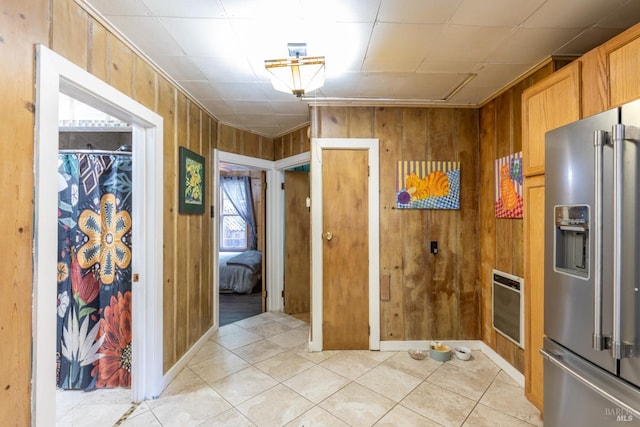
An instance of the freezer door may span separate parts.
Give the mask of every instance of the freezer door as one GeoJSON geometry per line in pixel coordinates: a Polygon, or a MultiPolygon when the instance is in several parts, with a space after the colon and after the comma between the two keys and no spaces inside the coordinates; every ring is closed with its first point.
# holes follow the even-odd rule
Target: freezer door
{"type": "Polygon", "coordinates": [[[612,125],[617,123],[619,110],[614,109],[548,132],[545,143],[545,253],[544,327],[545,334],[577,354],[611,372],[616,372],[616,364],[609,349],[599,351],[594,349],[595,324],[600,323],[601,335],[612,335],[612,326],[612,223],[612,149],[609,145],[602,149],[602,188],[601,206],[605,207],[600,215],[596,205],[594,131],[601,129],[611,131],[612,125]],[[595,278],[601,278],[602,292],[598,293],[601,303],[597,304],[595,278]],[[558,212],[572,218],[571,222],[564,223],[556,221],[558,212]],[[596,252],[595,241],[602,241],[602,250],[596,252]],[[589,246],[582,252],[578,246],[582,241],[589,246]],[[595,255],[600,255],[597,264],[595,255]]]}
{"type": "Polygon", "coordinates": [[[615,376],[596,367],[546,338],[541,352],[544,358],[544,427],[591,426],[607,427],[612,426],[640,426],[640,390],[629,385],[615,376]]]}
{"type": "Polygon", "coordinates": [[[637,169],[640,165],[640,137],[640,102],[637,101],[623,106],[621,118],[626,131],[624,141],[621,146],[622,150],[622,195],[621,259],[622,269],[620,287],[620,340],[622,356],[620,363],[620,376],[626,380],[640,387],[640,237],[640,173],[637,169]]]}

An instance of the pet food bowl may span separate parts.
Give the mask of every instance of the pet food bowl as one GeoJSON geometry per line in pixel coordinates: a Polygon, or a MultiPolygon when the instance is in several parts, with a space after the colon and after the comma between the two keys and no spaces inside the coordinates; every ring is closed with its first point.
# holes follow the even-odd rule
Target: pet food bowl
{"type": "Polygon", "coordinates": [[[455,354],[458,359],[465,361],[470,359],[471,355],[471,351],[469,348],[462,346],[458,346],[454,348],[455,354]]]}
{"type": "Polygon", "coordinates": [[[425,358],[428,353],[428,350],[412,349],[408,351],[408,352],[412,359],[421,360],[425,358]]]}
{"type": "Polygon", "coordinates": [[[442,362],[448,361],[451,357],[451,349],[446,345],[440,343],[436,343],[431,345],[430,351],[430,355],[431,359],[442,362]]]}

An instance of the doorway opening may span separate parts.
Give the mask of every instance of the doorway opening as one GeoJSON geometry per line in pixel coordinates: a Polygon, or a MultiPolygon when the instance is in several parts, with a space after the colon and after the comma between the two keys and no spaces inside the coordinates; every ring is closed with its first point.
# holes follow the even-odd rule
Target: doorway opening
{"type": "Polygon", "coordinates": [[[266,199],[266,171],[229,163],[220,163],[219,178],[220,183],[218,204],[219,228],[219,319],[222,326],[260,314],[266,310],[266,287],[263,280],[266,276],[266,267],[263,261],[265,251],[266,199]]]}
{"type": "MultiPolygon", "coordinates": [[[[265,311],[283,311],[284,255],[284,211],[285,207],[284,196],[281,186],[284,181],[284,174],[286,169],[310,163],[310,156],[309,152],[276,161],[272,161],[214,150],[214,200],[220,200],[220,164],[231,164],[242,168],[263,171],[266,176],[265,215],[265,247],[262,259],[265,269],[262,279],[262,288],[265,293],[265,311]]],[[[214,268],[214,325],[219,326],[220,301],[219,294],[219,232],[220,226],[219,215],[216,215],[214,230],[214,255],[212,260],[214,268]]]]}
{"type": "Polygon", "coordinates": [[[56,369],[58,390],[90,390],[108,388],[131,388],[131,309],[133,305],[131,288],[132,212],[132,179],[131,130],[129,125],[61,93],[59,115],[58,186],[58,207],[56,369]]]}
{"type": "MultiPolygon", "coordinates": [[[[34,425],[54,425],[56,418],[56,344],[57,288],[52,285],[58,277],[57,236],[59,175],[58,166],[60,97],[64,95],[77,100],[120,121],[131,125],[131,171],[132,191],[136,194],[131,203],[130,220],[136,243],[130,250],[131,276],[134,283],[131,290],[132,297],[139,307],[131,313],[131,344],[124,357],[130,357],[131,373],[131,401],[137,401],[158,396],[166,382],[162,372],[162,230],[163,191],[162,158],[162,118],[133,100],[42,45],[36,46],[36,116],[35,147],[34,284],[32,398],[32,418],[34,425]]],[[[117,265],[114,270],[106,269],[101,273],[104,278],[117,274],[117,265]]],[[[92,298],[94,287],[87,287],[83,295],[87,299],[92,298]]],[[[81,323],[73,328],[81,335],[84,329],[81,323]]],[[[127,259],[127,252],[120,248],[117,256],[124,255],[127,259]]]]}
{"type": "Polygon", "coordinates": [[[310,271],[310,199],[310,164],[307,164],[290,168],[284,171],[284,289],[283,295],[284,299],[284,312],[310,324],[311,300],[310,271]]]}
{"type": "Polygon", "coordinates": [[[213,267],[214,265],[214,325],[219,327],[274,308],[269,290],[274,281],[269,262],[270,248],[272,236],[269,230],[269,189],[273,175],[271,161],[214,150],[214,174],[213,199],[218,201],[215,217],[213,267]],[[222,180],[226,177],[231,181],[245,181],[241,186],[236,182],[229,183],[228,191],[240,188],[249,191],[253,196],[231,196],[231,198],[245,198],[244,206],[233,207],[233,201],[228,201],[231,208],[226,211],[232,218],[224,219],[223,206],[225,196],[229,198],[222,189],[222,180]],[[252,222],[248,218],[242,220],[243,224],[238,225],[234,214],[241,214],[237,210],[245,211],[247,202],[251,202],[255,218],[254,231],[248,222],[252,222]],[[237,225],[226,228],[228,235],[224,236],[225,231],[225,222],[237,225]]]}

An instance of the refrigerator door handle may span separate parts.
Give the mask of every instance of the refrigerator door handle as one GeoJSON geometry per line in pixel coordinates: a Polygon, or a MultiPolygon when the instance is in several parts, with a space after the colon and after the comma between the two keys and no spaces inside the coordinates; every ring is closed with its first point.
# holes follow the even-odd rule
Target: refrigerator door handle
{"type": "Polygon", "coordinates": [[[589,378],[581,373],[579,367],[574,368],[569,361],[565,361],[562,355],[557,355],[550,351],[543,348],[539,350],[540,354],[551,363],[580,382],[593,391],[607,399],[619,407],[627,411],[635,417],[640,417],[640,411],[626,402],[629,399],[621,400],[617,397],[618,393],[613,393],[598,385],[592,376],[589,378]]]}
{"type": "Polygon", "coordinates": [[[622,341],[622,236],[623,232],[622,227],[623,201],[623,181],[624,141],[640,142],[640,128],[616,123],[613,127],[613,152],[614,162],[613,166],[614,198],[613,214],[614,212],[613,225],[614,230],[613,237],[614,242],[613,253],[613,323],[612,346],[612,356],[617,359],[633,357],[633,345],[622,341]]]}
{"type": "Polygon", "coordinates": [[[611,142],[606,131],[599,130],[594,132],[594,188],[595,192],[594,199],[594,214],[592,217],[592,225],[594,244],[594,300],[593,317],[594,321],[593,325],[592,348],[597,351],[602,351],[610,348],[611,342],[611,336],[603,336],[602,319],[602,244],[603,186],[603,146],[611,142]]]}

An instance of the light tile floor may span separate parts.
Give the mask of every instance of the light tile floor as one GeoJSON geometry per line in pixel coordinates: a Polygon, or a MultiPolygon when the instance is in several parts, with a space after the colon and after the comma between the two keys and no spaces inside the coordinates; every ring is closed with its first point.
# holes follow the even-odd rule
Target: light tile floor
{"type": "Polygon", "coordinates": [[[405,352],[335,351],[309,353],[307,349],[309,327],[307,323],[281,313],[264,313],[257,316],[222,327],[190,361],[187,366],[157,399],[134,405],[129,403],[129,390],[103,390],[92,392],[60,392],[57,405],[57,426],[64,426],[201,426],[520,426],[543,425],[538,410],[526,400],[522,388],[479,351],[474,351],[471,360],[465,362],[455,359],[442,363],[428,359],[415,361],[405,352]]]}

